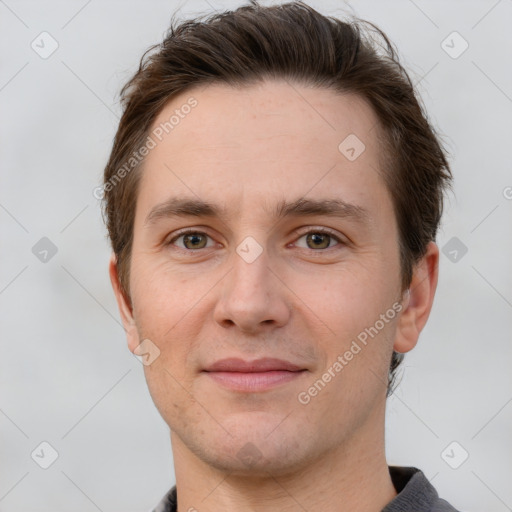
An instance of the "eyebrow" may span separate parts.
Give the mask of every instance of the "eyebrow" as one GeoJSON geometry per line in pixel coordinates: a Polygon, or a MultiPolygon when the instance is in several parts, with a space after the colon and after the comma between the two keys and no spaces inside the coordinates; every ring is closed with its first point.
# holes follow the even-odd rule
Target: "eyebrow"
{"type": "MultiPolygon", "coordinates": [[[[283,200],[270,210],[274,219],[279,220],[287,217],[300,216],[312,216],[319,215],[351,219],[362,223],[369,220],[368,212],[360,206],[346,202],[340,199],[312,199],[300,198],[291,202],[283,200]]],[[[151,209],[144,222],[144,226],[149,226],[164,218],[181,217],[197,217],[220,218],[228,216],[226,208],[198,199],[192,199],[172,197],[151,209]]]]}

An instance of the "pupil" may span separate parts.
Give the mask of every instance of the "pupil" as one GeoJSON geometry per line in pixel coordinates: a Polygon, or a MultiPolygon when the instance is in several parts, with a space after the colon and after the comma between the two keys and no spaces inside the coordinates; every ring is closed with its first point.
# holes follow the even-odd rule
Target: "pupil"
{"type": "Polygon", "coordinates": [[[317,234],[310,235],[310,240],[311,240],[313,244],[325,246],[325,242],[327,239],[327,246],[328,244],[328,235],[316,233],[317,234]]]}
{"type": "Polygon", "coordinates": [[[186,235],[186,240],[192,244],[190,245],[197,246],[201,244],[201,235],[196,234],[186,235]]]}

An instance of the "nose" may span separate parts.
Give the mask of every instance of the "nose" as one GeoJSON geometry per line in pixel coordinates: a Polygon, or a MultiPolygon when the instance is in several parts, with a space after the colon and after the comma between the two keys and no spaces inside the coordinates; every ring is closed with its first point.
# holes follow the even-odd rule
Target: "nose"
{"type": "Polygon", "coordinates": [[[232,328],[236,327],[245,333],[256,334],[284,326],[289,320],[291,312],[290,301],[286,299],[290,294],[276,270],[270,267],[269,260],[265,251],[255,260],[251,262],[246,261],[237,253],[232,254],[233,265],[232,269],[221,282],[220,295],[214,311],[214,320],[224,328],[232,328]]]}

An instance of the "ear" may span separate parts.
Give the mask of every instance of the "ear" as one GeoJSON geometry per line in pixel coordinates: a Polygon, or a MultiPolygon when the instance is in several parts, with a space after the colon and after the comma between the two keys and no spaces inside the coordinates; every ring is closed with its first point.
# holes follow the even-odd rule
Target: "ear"
{"type": "Polygon", "coordinates": [[[434,242],[430,242],[427,247],[426,253],[419,262],[415,265],[411,282],[409,289],[405,294],[403,304],[404,309],[401,314],[398,322],[394,346],[394,350],[400,353],[404,353],[409,351],[414,348],[417,342],[421,331],[425,325],[430,314],[437,285],[438,277],[439,251],[437,246],[434,242]]]}
{"type": "Polygon", "coordinates": [[[117,266],[117,259],[114,253],[112,253],[109,264],[109,271],[111,282],[118,306],[122,322],[126,333],[129,350],[133,353],[134,351],[140,343],[137,328],[133,316],[133,310],[130,301],[122,290],[119,278],[117,266]]]}

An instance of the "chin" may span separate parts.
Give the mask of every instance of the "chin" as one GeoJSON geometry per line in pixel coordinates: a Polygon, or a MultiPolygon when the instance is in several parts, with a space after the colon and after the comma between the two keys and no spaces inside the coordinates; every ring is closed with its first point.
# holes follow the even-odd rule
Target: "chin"
{"type": "MultiPolygon", "coordinates": [[[[194,444],[194,453],[204,462],[220,471],[239,476],[263,477],[268,478],[269,474],[276,476],[283,476],[296,472],[303,466],[307,467],[313,457],[308,455],[308,448],[304,441],[304,430],[301,434],[300,426],[288,424],[286,429],[281,415],[278,422],[275,416],[259,413],[252,417],[248,413],[244,421],[238,417],[221,423],[231,435],[227,434],[223,429],[215,429],[215,436],[211,430],[209,438],[196,439],[194,443],[187,442],[190,450],[194,444]]],[[[312,445],[311,454],[315,451],[312,445]]]]}
{"type": "Polygon", "coordinates": [[[268,478],[269,474],[273,476],[284,476],[288,474],[295,473],[301,465],[300,454],[295,451],[290,450],[282,444],[278,451],[272,450],[270,446],[264,447],[257,446],[251,440],[241,444],[240,448],[233,443],[222,451],[217,448],[212,453],[209,449],[207,453],[203,453],[203,461],[219,470],[230,474],[230,476],[250,476],[252,480],[257,477],[268,478]]]}

